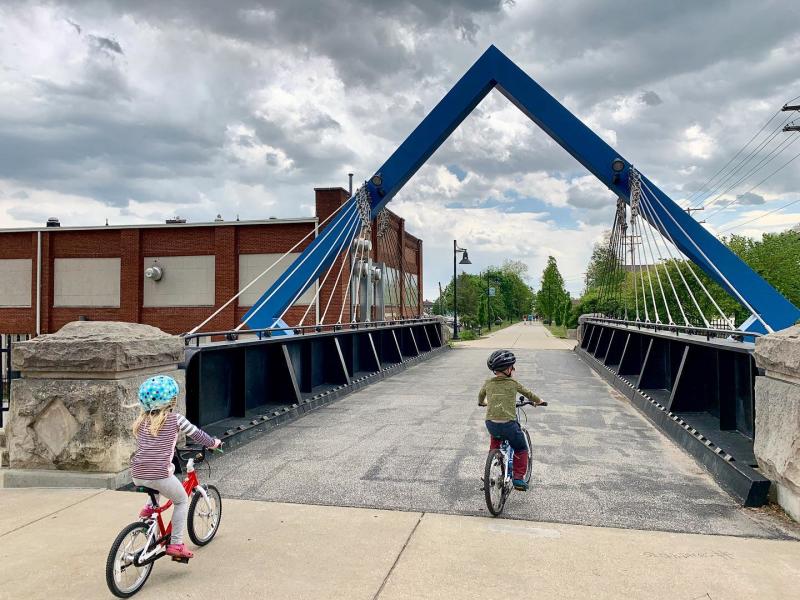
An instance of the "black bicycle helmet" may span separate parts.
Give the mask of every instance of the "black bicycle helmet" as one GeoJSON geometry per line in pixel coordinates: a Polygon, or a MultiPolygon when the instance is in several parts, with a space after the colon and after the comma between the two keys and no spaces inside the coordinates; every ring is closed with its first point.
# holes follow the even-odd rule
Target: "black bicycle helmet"
{"type": "Polygon", "coordinates": [[[512,352],[507,350],[497,350],[491,354],[487,360],[487,367],[492,371],[503,371],[516,363],[516,357],[512,352]]]}

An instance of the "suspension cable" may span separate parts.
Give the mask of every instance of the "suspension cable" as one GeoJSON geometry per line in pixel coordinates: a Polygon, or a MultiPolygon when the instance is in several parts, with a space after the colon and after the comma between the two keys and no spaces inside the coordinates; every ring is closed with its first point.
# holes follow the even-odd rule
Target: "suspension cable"
{"type": "MultiPolygon", "coordinates": [[[[652,235],[654,244],[658,253],[660,264],[662,264],[677,304],[679,308],[686,326],[690,325],[679,296],[675,287],[666,262],[661,252],[661,249],[656,240],[655,233],[650,232],[652,235]]],[[[640,203],[645,218],[648,222],[647,230],[654,229],[662,239],[665,248],[669,249],[660,230],[654,226],[650,225],[650,219],[647,218],[650,209],[646,199],[640,203]]],[[[668,308],[667,312],[670,319],[670,324],[674,324],[668,308]]],[[[666,298],[664,300],[666,306],[666,298]]],[[[662,294],[663,296],[663,287],[662,294]]]]}
{"type": "MultiPolygon", "coordinates": [[[[341,264],[340,264],[336,279],[332,287],[322,316],[320,320],[320,324],[324,324],[330,305],[337,290],[339,289],[338,286],[344,266],[347,262],[347,253],[342,252],[341,264]]],[[[350,241],[347,252],[349,254],[352,250],[352,244],[355,239],[360,239],[362,232],[361,229],[350,241]]]]}
{"type": "MultiPolygon", "coordinates": [[[[657,202],[674,223],[707,263],[736,295],[742,303],[751,313],[756,318],[764,325],[768,332],[774,332],[771,328],[755,311],[739,292],[708,257],[695,241],[686,232],[671,213],[667,211],[660,199],[649,187],[643,178],[642,183],[649,192],[651,197],[657,202]]],[[[729,320],[692,268],[689,260],[686,264],[689,269],[725,322],[729,322],[729,320]]]]}
{"type": "MultiPolygon", "coordinates": [[[[359,242],[356,246],[355,250],[351,253],[351,267],[344,299],[343,300],[337,324],[341,324],[344,312],[345,302],[349,297],[352,304],[354,301],[354,296],[352,292],[352,282],[355,269],[358,262],[358,257],[361,246],[361,242],[365,233],[364,227],[362,229],[358,238],[359,242]]],[[[357,307],[354,305],[350,315],[352,323],[354,318],[357,307]]]]}
{"type": "MultiPolygon", "coordinates": [[[[358,220],[349,225],[348,228],[347,233],[343,239],[336,254],[337,259],[334,259],[334,263],[342,253],[345,246],[349,246],[352,242],[355,232],[355,230],[358,226],[358,220]]],[[[328,278],[334,269],[333,264],[327,271],[322,281],[319,285],[320,294],[323,289],[328,279],[328,278]]],[[[313,303],[310,303],[307,308],[300,321],[299,326],[303,325],[305,320],[309,313],[313,303]]],[[[338,276],[335,285],[338,284],[338,276]]],[[[318,293],[316,298],[320,298],[318,293]]],[[[339,272],[341,274],[341,268],[339,272]]]]}
{"type": "Polygon", "coordinates": [[[209,322],[240,296],[286,257],[296,249],[314,233],[318,232],[318,228],[324,225],[343,208],[349,205],[349,202],[345,202],[334,210],[334,211],[285,253],[275,261],[265,270],[251,281],[210,316],[204,321],[188,332],[188,335],[194,334],[209,322]]]}
{"type": "MultiPolygon", "coordinates": [[[[314,275],[313,272],[299,289],[292,300],[282,312],[280,316],[274,320],[272,327],[273,327],[283,318],[290,308],[294,305],[309,286],[314,279],[314,275]]],[[[356,222],[360,217],[357,212],[354,216],[353,214],[341,230],[331,246],[327,251],[320,262],[325,262],[333,250],[346,231],[350,230],[350,226],[355,218],[356,222]]],[[[236,327],[235,331],[237,331],[246,324],[246,321],[236,327]]]]}
{"type": "MultiPolygon", "coordinates": [[[[670,245],[666,244],[664,245],[671,259],[675,265],[677,271],[687,291],[699,313],[706,327],[710,328],[711,326],[693,292],[682,272],[680,268],[681,261],[691,270],[688,260],[684,260],[673,256],[670,245]]],[[[657,220],[660,225],[659,230],[665,232],[674,246],[679,254],[681,253],[668,230],[666,230],[660,217],[650,205],[646,190],[642,196],[643,204],[657,220]]]]}
{"type": "MultiPolygon", "coordinates": [[[[658,267],[659,265],[655,258],[655,254],[652,248],[650,226],[648,224],[644,226],[640,226],[640,229],[644,229],[647,246],[650,252],[651,259],[654,264],[654,268],[664,305],[667,315],[670,326],[671,325],[675,324],[671,315],[671,314],[660,276],[658,267]]],[[[660,257],[660,250],[659,255],[660,257]]]]}

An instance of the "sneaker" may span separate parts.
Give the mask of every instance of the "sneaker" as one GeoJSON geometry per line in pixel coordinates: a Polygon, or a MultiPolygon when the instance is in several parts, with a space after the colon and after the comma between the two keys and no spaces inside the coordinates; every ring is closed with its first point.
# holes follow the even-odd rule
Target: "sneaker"
{"type": "Polygon", "coordinates": [[[139,517],[145,519],[152,518],[155,512],[155,508],[149,504],[147,504],[139,511],[139,517]]]}
{"type": "Polygon", "coordinates": [[[186,548],[185,544],[169,544],[166,549],[166,554],[173,557],[181,559],[187,559],[193,558],[193,553],[186,548]]]}
{"type": "Polygon", "coordinates": [[[520,479],[514,479],[513,482],[513,486],[516,490],[523,491],[528,491],[529,487],[527,483],[524,480],[520,479]]]}

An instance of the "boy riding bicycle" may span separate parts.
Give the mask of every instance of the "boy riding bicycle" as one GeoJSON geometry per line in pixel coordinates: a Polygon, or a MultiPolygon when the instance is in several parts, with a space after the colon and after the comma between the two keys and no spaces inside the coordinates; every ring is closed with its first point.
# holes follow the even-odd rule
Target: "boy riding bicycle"
{"type": "Polygon", "coordinates": [[[541,399],[514,379],[512,375],[515,370],[516,356],[508,350],[496,350],[487,360],[487,366],[495,375],[484,383],[478,395],[478,405],[488,406],[485,423],[487,429],[491,436],[490,450],[500,448],[502,441],[507,440],[514,451],[513,460],[513,484],[515,489],[526,492],[529,486],[524,480],[528,457],[528,448],[520,425],[516,418],[516,402],[517,394],[521,394],[537,405],[542,403],[541,399]]]}

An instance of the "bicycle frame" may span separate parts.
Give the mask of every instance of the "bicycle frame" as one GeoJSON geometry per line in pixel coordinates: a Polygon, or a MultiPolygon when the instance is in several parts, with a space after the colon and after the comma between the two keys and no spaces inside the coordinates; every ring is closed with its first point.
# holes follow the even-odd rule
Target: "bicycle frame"
{"type": "MultiPolygon", "coordinates": [[[[514,449],[507,440],[503,440],[499,448],[504,457],[504,484],[511,486],[513,469],[513,463],[514,449]]],[[[524,429],[527,424],[527,415],[522,406],[516,406],[516,412],[517,420],[524,429]],[[524,417],[524,426],[521,418],[521,417],[524,417]]],[[[528,452],[532,452],[532,449],[528,447],[528,452]]]]}
{"type": "MultiPolygon", "coordinates": [[[[162,514],[172,506],[172,500],[168,500],[165,504],[155,507],[152,520],[148,532],[145,548],[134,560],[135,566],[143,566],[165,555],[165,546],[172,533],[172,520],[165,526],[162,514]]],[[[186,469],[187,474],[182,483],[185,491],[190,498],[195,491],[199,492],[208,504],[208,497],[205,490],[199,483],[194,466],[194,459],[190,458],[187,462],[186,469]]]]}

